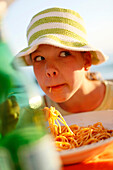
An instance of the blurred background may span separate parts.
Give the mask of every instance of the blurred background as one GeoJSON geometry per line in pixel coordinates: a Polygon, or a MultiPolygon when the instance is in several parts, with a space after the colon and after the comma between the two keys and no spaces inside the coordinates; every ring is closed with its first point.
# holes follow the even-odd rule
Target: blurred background
{"type": "MultiPolygon", "coordinates": [[[[79,13],[83,18],[85,22],[88,38],[89,43],[91,44],[102,51],[108,56],[109,56],[109,60],[102,64],[98,66],[92,66],[91,71],[96,71],[100,72],[103,78],[106,79],[113,79],[113,1],[111,0],[59,0],[55,1],[51,0],[40,0],[42,1],[36,0],[15,0],[9,7],[4,17],[3,21],[3,25],[4,37],[7,41],[10,46],[11,49],[14,56],[21,50],[26,47],[27,47],[27,43],[26,34],[27,27],[33,15],[42,10],[46,8],[53,7],[58,7],[69,8],[74,10],[79,13]]],[[[28,73],[29,71],[29,77],[35,79],[33,72],[32,67],[28,67],[26,68],[22,68],[28,73]]],[[[39,89],[41,94],[43,93],[39,87],[39,89]]]]}

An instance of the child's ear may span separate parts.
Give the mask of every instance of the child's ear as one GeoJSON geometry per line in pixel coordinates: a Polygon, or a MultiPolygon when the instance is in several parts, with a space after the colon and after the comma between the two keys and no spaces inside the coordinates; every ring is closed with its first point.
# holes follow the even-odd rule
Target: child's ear
{"type": "Polygon", "coordinates": [[[88,71],[91,66],[91,53],[89,52],[85,52],[83,53],[84,57],[84,70],[87,71],[88,71]]]}
{"type": "Polygon", "coordinates": [[[27,65],[32,65],[32,60],[31,55],[27,55],[26,57],[25,55],[25,61],[27,65]]]}

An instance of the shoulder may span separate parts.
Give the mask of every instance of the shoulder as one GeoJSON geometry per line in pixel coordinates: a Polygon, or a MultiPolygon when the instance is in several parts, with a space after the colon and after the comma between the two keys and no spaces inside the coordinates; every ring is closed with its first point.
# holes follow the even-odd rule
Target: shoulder
{"type": "Polygon", "coordinates": [[[107,80],[105,81],[104,82],[104,83],[106,87],[106,95],[109,96],[110,100],[112,98],[113,100],[113,81],[107,80]]]}
{"type": "Polygon", "coordinates": [[[113,81],[111,80],[105,80],[104,82],[105,86],[111,89],[112,91],[113,89],[113,81]]]}

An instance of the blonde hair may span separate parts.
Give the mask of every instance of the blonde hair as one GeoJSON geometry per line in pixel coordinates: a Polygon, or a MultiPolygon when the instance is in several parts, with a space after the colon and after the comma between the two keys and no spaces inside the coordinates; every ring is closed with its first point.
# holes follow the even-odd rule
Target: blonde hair
{"type": "Polygon", "coordinates": [[[103,80],[103,78],[100,72],[88,72],[90,71],[86,72],[86,75],[85,75],[88,80],[103,80]]]}

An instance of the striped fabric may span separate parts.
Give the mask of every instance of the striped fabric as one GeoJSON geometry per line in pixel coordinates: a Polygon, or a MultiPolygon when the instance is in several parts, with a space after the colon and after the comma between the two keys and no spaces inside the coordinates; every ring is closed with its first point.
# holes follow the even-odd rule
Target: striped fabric
{"type": "Polygon", "coordinates": [[[29,57],[29,54],[36,50],[37,49],[39,44],[48,44],[71,50],[80,51],[90,51],[92,55],[92,64],[99,64],[105,61],[106,57],[98,50],[93,47],[90,46],[87,41],[87,36],[85,28],[83,19],[82,18],[78,13],[74,11],[69,9],[57,8],[50,8],[45,10],[44,10],[35,15],[31,20],[29,25],[28,26],[27,31],[28,47],[21,51],[16,57],[20,57],[24,58],[25,56],[29,57]]]}

